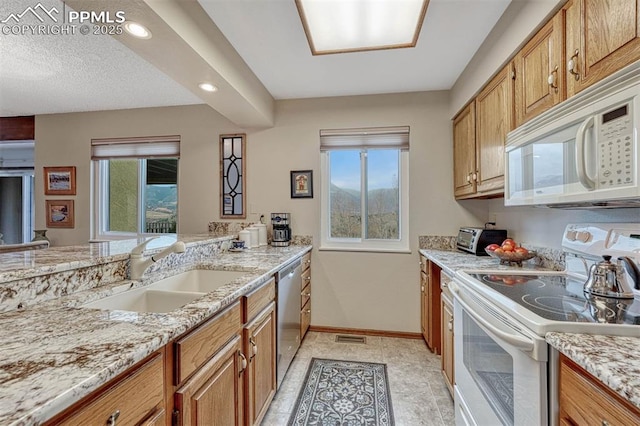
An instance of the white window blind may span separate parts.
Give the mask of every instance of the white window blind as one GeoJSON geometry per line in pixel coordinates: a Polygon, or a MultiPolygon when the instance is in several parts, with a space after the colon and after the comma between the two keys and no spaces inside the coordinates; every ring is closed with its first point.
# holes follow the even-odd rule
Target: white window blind
{"type": "Polygon", "coordinates": [[[91,150],[92,160],[101,160],[119,158],[159,158],[166,157],[179,158],[180,154],[180,136],[175,135],[169,136],[160,136],[144,137],[122,138],[92,139],[91,144],[91,150]]]}
{"type": "Polygon", "coordinates": [[[394,127],[388,127],[349,129],[320,130],[320,151],[326,151],[340,149],[374,148],[399,149],[405,151],[409,151],[409,126],[398,126],[394,127]]]}

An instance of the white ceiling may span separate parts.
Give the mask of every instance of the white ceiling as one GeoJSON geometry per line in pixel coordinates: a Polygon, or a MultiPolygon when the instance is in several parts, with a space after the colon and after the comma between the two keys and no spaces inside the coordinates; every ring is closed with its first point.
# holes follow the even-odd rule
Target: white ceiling
{"type": "MultiPolygon", "coordinates": [[[[224,97],[228,87],[248,105],[264,103],[258,95],[253,98],[246,93],[261,82],[274,99],[283,99],[450,89],[511,0],[431,0],[416,48],[331,55],[312,56],[293,0],[197,0],[211,19],[206,18],[193,7],[195,0],[183,1],[183,5],[190,4],[191,17],[200,27],[198,37],[212,34],[214,39],[218,27],[240,56],[229,60],[229,66],[243,67],[242,59],[258,79],[241,72],[232,77],[228,68],[216,68],[204,49],[201,38],[184,36],[182,22],[173,21],[169,1],[138,0],[135,19],[144,21],[144,14],[148,14],[150,23],[162,18],[182,46],[185,42],[212,70],[206,74],[226,81],[213,81],[222,87],[218,94],[202,94],[196,89],[198,81],[191,81],[195,71],[175,64],[183,48],[156,46],[154,55],[138,41],[99,35],[0,35],[0,116],[10,116],[207,103],[218,110],[220,105],[212,96],[224,97]]],[[[0,5],[0,21],[34,3],[21,0],[1,0],[0,5]]],[[[71,0],[67,4],[115,5],[122,6],[122,2],[104,0],[89,3],[71,0]]],[[[39,0],[45,7],[62,6],[61,0],[39,0]]],[[[217,54],[226,52],[224,45],[217,54]]],[[[161,39],[154,36],[155,44],[161,39]]]]}
{"type": "Polygon", "coordinates": [[[417,45],[413,48],[312,56],[294,1],[289,0],[197,0],[275,99],[283,99],[439,90],[449,90],[506,8],[512,0],[430,0],[417,45]]]}

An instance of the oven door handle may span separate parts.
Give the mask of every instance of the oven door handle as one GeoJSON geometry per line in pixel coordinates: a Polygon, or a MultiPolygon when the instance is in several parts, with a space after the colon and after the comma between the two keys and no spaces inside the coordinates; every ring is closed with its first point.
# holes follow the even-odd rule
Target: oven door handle
{"type": "Polygon", "coordinates": [[[527,352],[532,352],[535,347],[535,342],[530,339],[505,332],[499,329],[487,321],[482,319],[479,315],[475,313],[473,309],[463,300],[458,287],[456,283],[452,281],[449,284],[449,288],[452,292],[467,314],[471,316],[476,322],[480,326],[495,335],[509,344],[520,350],[527,352]]]}

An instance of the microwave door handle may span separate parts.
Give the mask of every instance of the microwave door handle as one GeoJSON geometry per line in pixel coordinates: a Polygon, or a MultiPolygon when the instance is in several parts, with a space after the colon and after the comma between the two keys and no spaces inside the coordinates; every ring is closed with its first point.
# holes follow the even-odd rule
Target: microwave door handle
{"type": "Polygon", "coordinates": [[[591,190],[595,189],[595,181],[588,176],[586,168],[586,134],[588,129],[593,127],[595,122],[595,116],[592,115],[585,120],[578,128],[576,136],[576,165],[578,177],[581,183],[586,189],[591,190]]]}

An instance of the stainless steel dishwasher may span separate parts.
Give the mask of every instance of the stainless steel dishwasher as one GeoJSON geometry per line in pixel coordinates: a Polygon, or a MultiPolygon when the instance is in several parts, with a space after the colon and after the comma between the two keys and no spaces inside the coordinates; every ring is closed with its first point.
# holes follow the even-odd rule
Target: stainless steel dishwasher
{"type": "Polygon", "coordinates": [[[277,386],[279,388],[288,368],[300,345],[300,323],[301,261],[298,259],[283,267],[277,274],[277,386]]]}

